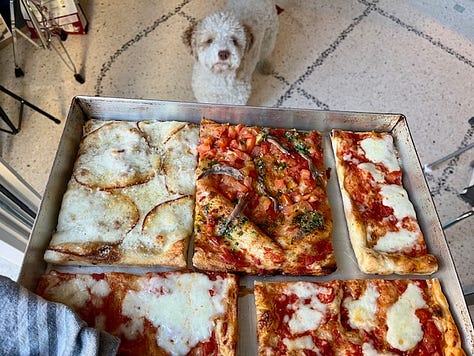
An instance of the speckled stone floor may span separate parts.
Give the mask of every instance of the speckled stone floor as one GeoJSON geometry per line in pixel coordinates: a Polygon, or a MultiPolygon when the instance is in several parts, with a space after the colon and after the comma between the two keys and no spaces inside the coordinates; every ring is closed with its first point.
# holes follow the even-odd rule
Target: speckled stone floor
{"type": "MultiPolygon", "coordinates": [[[[398,0],[341,0],[299,1],[276,1],[284,10],[280,17],[280,30],[272,59],[275,71],[270,77],[256,74],[250,105],[334,110],[402,113],[406,116],[421,163],[428,164],[473,141],[474,128],[468,121],[474,114],[474,2],[470,0],[398,0]]],[[[181,40],[181,35],[186,27],[212,10],[221,8],[225,1],[211,0],[127,1],[85,1],[80,2],[89,21],[87,35],[71,35],[64,44],[87,82],[79,84],[53,51],[36,49],[20,38],[18,57],[26,76],[15,79],[11,45],[0,50],[0,84],[64,121],[74,95],[91,95],[183,101],[194,101],[190,80],[193,60],[181,40]]],[[[21,131],[15,136],[0,132],[0,155],[39,192],[43,194],[63,127],[25,107],[21,131]]],[[[467,185],[474,154],[474,149],[442,163],[426,176],[440,219],[444,223],[469,210],[470,206],[459,197],[460,191],[467,185]]],[[[474,285],[474,218],[469,218],[444,231],[461,281],[465,288],[474,285]]],[[[18,113],[17,103],[0,92],[0,104],[15,121],[18,113]]]]}

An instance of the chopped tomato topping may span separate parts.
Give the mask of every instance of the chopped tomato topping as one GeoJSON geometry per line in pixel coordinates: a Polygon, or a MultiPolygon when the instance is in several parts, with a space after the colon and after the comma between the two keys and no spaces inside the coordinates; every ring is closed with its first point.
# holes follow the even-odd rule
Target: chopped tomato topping
{"type": "Polygon", "coordinates": [[[232,139],[229,144],[229,147],[233,149],[234,150],[240,150],[240,144],[238,140],[236,139],[232,139]]]}
{"type": "MultiPolygon", "coordinates": [[[[300,243],[299,227],[291,223],[296,205],[305,211],[317,210],[330,217],[330,210],[324,207],[327,203],[325,189],[325,184],[317,185],[308,165],[308,159],[312,159],[316,167],[323,172],[321,136],[318,132],[299,132],[282,129],[262,128],[228,124],[226,125],[209,123],[201,129],[201,135],[206,135],[200,142],[199,152],[200,163],[204,156],[207,161],[238,169],[244,178],[240,179],[223,174],[216,174],[208,178],[211,185],[235,204],[240,197],[246,196],[246,205],[243,214],[251,220],[266,234],[276,242],[293,241],[300,243]]],[[[217,246],[227,243],[218,236],[214,251],[220,260],[237,268],[262,263],[249,253],[242,253],[240,245],[233,250],[230,245],[225,246],[232,251],[227,251],[217,246]]],[[[299,257],[303,260],[302,274],[317,267],[315,262],[327,259],[327,246],[315,246],[309,245],[305,255],[299,257]]],[[[222,222],[222,216],[214,213],[214,219],[206,212],[207,225],[203,234],[216,234],[216,225],[222,222]]],[[[286,252],[281,255],[272,251],[266,251],[266,258],[274,260],[286,260],[286,252]]],[[[315,238],[308,234],[304,243],[310,243],[315,238]]],[[[299,258],[288,251],[288,255],[293,261],[299,258]]],[[[205,242],[212,245],[213,242],[205,242]]]]}
{"type": "Polygon", "coordinates": [[[270,151],[270,144],[266,142],[263,142],[260,146],[260,148],[261,152],[259,152],[263,155],[267,155],[270,151]]]}
{"type": "Polygon", "coordinates": [[[274,262],[274,263],[279,264],[283,263],[285,261],[285,257],[283,253],[278,253],[274,251],[267,249],[266,248],[264,254],[266,258],[268,258],[274,262]]]}
{"type": "Polygon", "coordinates": [[[256,137],[255,135],[251,135],[253,136],[247,138],[246,141],[246,152],[251,152],[255,146],[256,141],[256,137]]]}
{"type": "Polygon", "coordinates": [[[220,137],[216,142],[216,146],[222,149],[228,147],[230,141],[229,138],[224,136],[225,137],[220,137]]]}
{"type": "Polygon", "coordinates": [[[286,184],[285,179],[281,178],[277,179],[276,179],[273,181],[274,187],[277,191],[278,190],[284,191],[286,187],[286,184]]]}
{"type": "Polygon", "coordinates": [[[290,197],[290,196],[286,194],[282,194],[280,198],[280,202],[281,201],[283,205],[288,206],[286,205],[291,205],[293,202],[290,197]]]}
{"type": "Polygon", "coordinates": [[[227,133],[229,138],[234,139],[236,139],[238,136],[237,127],[233,125],[229,125],[228,128],[227,133]]]}
{"type": "Polygon", "coordinates": [[[258,200],[259,202],[258,206],[260,209],[266,213],[267,210],[272,206],[272,202],[271,199],[265,196],[260,196],[258,200]]]}
{"type": "Polygon", "coordinates": [[[202,143],[197,146],[197,152],[200,154],[204,154],[210,150],[211,149],[211,145],[208,143],[202,143]]]}
{"type": "Polygon", "coordinates": [[[219,184],[219,190],[223,192],[226,196],[231,197],[231,199],[235,198],[235,196],[240,196],[247,192],[248,192],[249,189],[244,183],[233,178],[225,175],[222,175],[222,177],[219,184]]]}
{"type": "Polygon", "coordinates": [[[300,169],[300,178],[302,181],[306,181],[311,179],[311,175],[310,171],[306,169],[302,169],[301,171],[300,169]]]}

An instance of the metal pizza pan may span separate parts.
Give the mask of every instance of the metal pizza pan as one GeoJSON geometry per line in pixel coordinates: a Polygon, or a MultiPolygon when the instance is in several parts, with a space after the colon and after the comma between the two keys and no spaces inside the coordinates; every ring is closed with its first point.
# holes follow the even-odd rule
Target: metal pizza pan
{"type": "Polygon", "coordinates": [[[327,189],[333,217],[333,241],[338,269],[333,273],[324,277],[254,276],[241,277],[241,294],[239,298],[239,355],[257,354],[256,319],[252,288],[255,280],[305,280],[324,281],[336,279],[399,278],[439,278],[451,311],[460,332],[465,350],[474,349],[474,330],[458,276],[412,139],[406,118],[401,114],[333,111],[302,109],[215,105],[153,100],[78,96],[73,98],[39,210],[32,230],[18,281],[27,288],[34,291],[40,276],[50,268],[66,271],[88,273],[111,270],[116,270],[140,273],[162,269],[103,267],[48,266],[42,258],[56,226],[62,199],[71,175],[85,122],[92,118],[104,120],[172,120],[199,123],[203,117],[219,122],[272,127],[293,128],[301,130],[317,130],[322,133],[325,164],[331,171],[327,189]],[[428,251],[438,257],[440,268],[436,273],[428,277],[391,275],[387,276],[366,275],[359,271],[349,240],[340,191],[337,181],[334,159],[329,134],[333,128],[361,131],[378,131],[391,132],[400,155],[400,159],[403,172],[403,183],[415,208],[420,225],[428,245],[428,251]]]}

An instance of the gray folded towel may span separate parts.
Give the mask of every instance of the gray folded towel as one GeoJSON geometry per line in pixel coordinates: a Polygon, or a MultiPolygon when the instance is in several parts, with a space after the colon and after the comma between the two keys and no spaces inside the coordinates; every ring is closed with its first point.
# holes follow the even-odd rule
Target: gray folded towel
{"type": "Polygon", "coordinates": [[[0,276],[0,355],[79,355],[83,356],[90,355],[116,355],[120,342],[118,338],[107,333],[87,326],[74,312],[71,308],[59,303],[50,302],[31,292],[5,276],[0,276]]]}

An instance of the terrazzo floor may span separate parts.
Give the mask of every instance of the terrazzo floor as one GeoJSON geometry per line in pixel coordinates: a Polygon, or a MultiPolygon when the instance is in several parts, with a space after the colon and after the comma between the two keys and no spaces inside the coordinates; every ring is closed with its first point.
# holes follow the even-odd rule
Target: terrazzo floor
{"type": "MultiPolygon", "coordinates": [[[[266,76],[254,74],[254,90],[248,105],[333,110],[401,113],[406,116],[422,166],[473,142],[474,128],[468,121],[474,114],[474,0],[377,0],[336,0],[302,1],[276,1],[284,10],[280,15],[280,30],[271,60],[274,66],[273,74],[266,76]]],[[[191,86],[191,74],[193,59],[182,42],[181,35],[185,28],[211,11],[223,7],[225,1],[207,0],[128,1],[120,2],[109,0],[80,2],[89,22],[87,35],[70,35],[64,44],[86,81],[81,85],[53,51],[37,49],[20,38],[18,56],[25,77],[15,78],[11,45],[0,50],[0,84],[60,119],[62,123],[58,125],[32,110],[25,108],[20,132],[16,136],[0,132],[0,155],[42,195],[45,187],[72,98],[76,95],[83,95],[185,101],[194,101],[191,86]]],[[[442,163],[426,176],[440,219],[444,223],[472,208],[460,198],[459,194],[468,183],[474,154],[473,149],[442,163]]],[[[468,218],[444,231],[464,289],[474,285],[474,218],[468,218]]],[[[0,93],[0,103],[13,121],[17,120],[18,102],[0,93]]]]}

